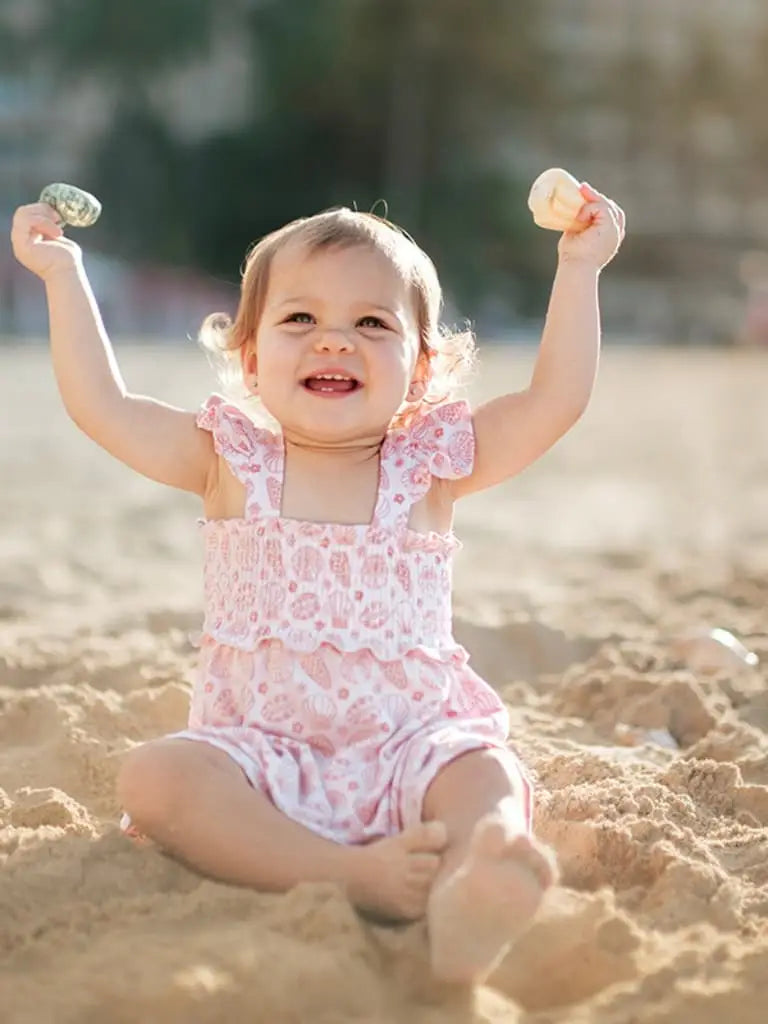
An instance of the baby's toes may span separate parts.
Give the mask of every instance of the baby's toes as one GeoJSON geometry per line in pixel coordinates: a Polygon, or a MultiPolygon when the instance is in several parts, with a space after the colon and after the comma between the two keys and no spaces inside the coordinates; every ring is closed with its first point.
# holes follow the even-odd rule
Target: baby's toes
{"type": "Polygon", "coordinates": [[[428,822],[423,822],[405,829],[400,835],[399,840],[405,850],[412,854],[421,853],[437,853],[445,847],[447,840],[447,832],[446,827],[442,821],[433,820],[428,822]]]}
{"type": "Polygon", "coordinates": [[[556,861],[553,852],[532,840],[528,836],[522,835],[516,837],[507,844],[507,855],[525,866],[534,876],[542,889],[546,889],[554,883],[558,875],[556,861]]]}
{"type": "Polygon", "coordinates": [[[400,903],[400,914],[404,920],[415,921],[425,916],[431,886],[429,882],[412,880],[404,888],[400,903]]]}
{"type": "Polygon", "coordinates": [[[422,919],[427,915],[431,886],[423,884],[409,892],[407,900],[407,913],[404,915],[408,921],[416,921],[422,919]]]}
{"type": "Polygon", "coordinates": [[[436,854],[421,853],[410,856],[408,866],[407,877],[414,881],[430,884],[437,874],[439,870],[441,862],[440,856],[436,854]]]}
{"type": "Polygon", "coordinates": [[[511,840],[506,824],[500,819],[494,816],[488,816],[478,822],[473,831],[471,842],[472,853],[482,858],[499,859],[508,854],[510,845],[515,843],[521,836],[514,836],[511,840]]]}

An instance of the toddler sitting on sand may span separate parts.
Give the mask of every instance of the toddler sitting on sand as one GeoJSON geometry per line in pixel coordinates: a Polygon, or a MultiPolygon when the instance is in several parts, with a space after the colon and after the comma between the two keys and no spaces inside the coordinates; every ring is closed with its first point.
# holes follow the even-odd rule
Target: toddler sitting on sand
{"type": "Polygon", "coordinates": [[[204,504],[205,624],[188,729],[135,748],[124,761],[118,785],[127,830],[139,832],[202,873],[232,883],[279,891],[310,880],[338,882],[357,906],[395,920],[427,919],[433,970],[443,980],[469,982],[484,978],[531,919],[555,873],[552,855],[531,834],[531,790],[524,770],[508,744],[508,718],[499,696],[471,668],[450,627],[453,502],[506,480],[544,453],[580,417],[591,395],[599,351],[598,276],[623,239],[624,216],[615,203],[583,184],[582,231],[562,234],[550,306],[530,387],[471,409],[450,396],[459,370],[471,362],[473,339],[439,331],[440,287],[431,260],[406,234],[377,216],[339,208],[291,223],[260,241],[248,255],[236,318],[209,317],[203,333],[240,371],[245,392],[272,417],[266,427],[216,393],[194,414],[126,390],[74,242],[65,237],[54,209],[40,202],[16,212],[12,238],[17,259],[44,280],[49,307],[53,365],[66,410],[83,431],[120,460],[151,479],[198,494],[204,504]]]}

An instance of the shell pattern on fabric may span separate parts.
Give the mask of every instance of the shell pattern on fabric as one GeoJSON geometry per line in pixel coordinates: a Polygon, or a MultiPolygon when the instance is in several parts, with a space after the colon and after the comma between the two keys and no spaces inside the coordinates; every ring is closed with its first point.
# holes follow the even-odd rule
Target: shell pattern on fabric
{"type": "Polygon", "coordinates": [[[44,188],[40,195],[40,201],[47,203],[53,207],[59,215],[64,223],[71,226],[83,228],[93,225],[99,218],[102,208],[101,204],[95,196],[75,186],[64,183],[52,183],[44,188]]]}

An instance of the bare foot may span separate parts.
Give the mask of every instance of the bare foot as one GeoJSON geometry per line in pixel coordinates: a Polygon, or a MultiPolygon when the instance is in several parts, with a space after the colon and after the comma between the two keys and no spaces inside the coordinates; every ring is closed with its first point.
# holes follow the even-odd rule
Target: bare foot
{"type": "Polygon", "coordinates": [[[440,865],[440,853],[448,840],[443,822],[433,821],[414,826],[395,836],[386,838],[358,848],[357,864],[354,877],[349,880],[347,891],[350,899],[360,909],[391,920],[414,920],[424,916],[430,890],[440,865]]]}
{"type": "Polygon", "coordinates": [[[481,981],[488,975],[514,941],[527,927],[539,906],[544,892],[555,880],[556,870],[551,852],[527,835],[512,832],[501,819],[494,817],[482,819],[475,827],[466,858],[455,871],[437,885],[429,898],[428,917],[432,965],[435,975],[443,981],[467,983],[481,981]]]}

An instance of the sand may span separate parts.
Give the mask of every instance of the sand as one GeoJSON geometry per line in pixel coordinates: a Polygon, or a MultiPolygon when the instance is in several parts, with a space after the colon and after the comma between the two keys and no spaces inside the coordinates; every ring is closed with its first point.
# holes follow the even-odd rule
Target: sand
{"type": "MultiPolygon", "coordinates": [[[[456,527],[465,544],[457,562],[456,630],[480,670],[509,702],[516,745],[537,776],[536,831],[556,848],[564,876],[537,920],[485,987],[473,992],[436,985],[428,976],[422,925],[390,930],[362,922],[333,887],[304,885],[284,896],[267,896],[205,881],[152,849],[136,847],[119,835],[113,785],[121,755],[135,744],[183,725],[201,612],[196,499],[142,480],[82,437],[60,409],[45,349],[0,350],[0,1012],[3,1024],[197,1022],[517,1022],[521,1024],[759,1024],[768,1014],[768,448],[767,362],[759,353],[614,350],[607,348],[595,400],[583,420],[549,455],[517,479],[460,506],[456,527]],[[758,668],[732,668],[713,674],[689,668],[674,641],[681,633],[708,625],[731,629],[763,658],[758,668]]],[[[214,385],[195,348],[118,346],[128,386],[193,407],[214,385]]],[[[477,394],[524,385],[533,354],[488,351],[477,394]]]]}

